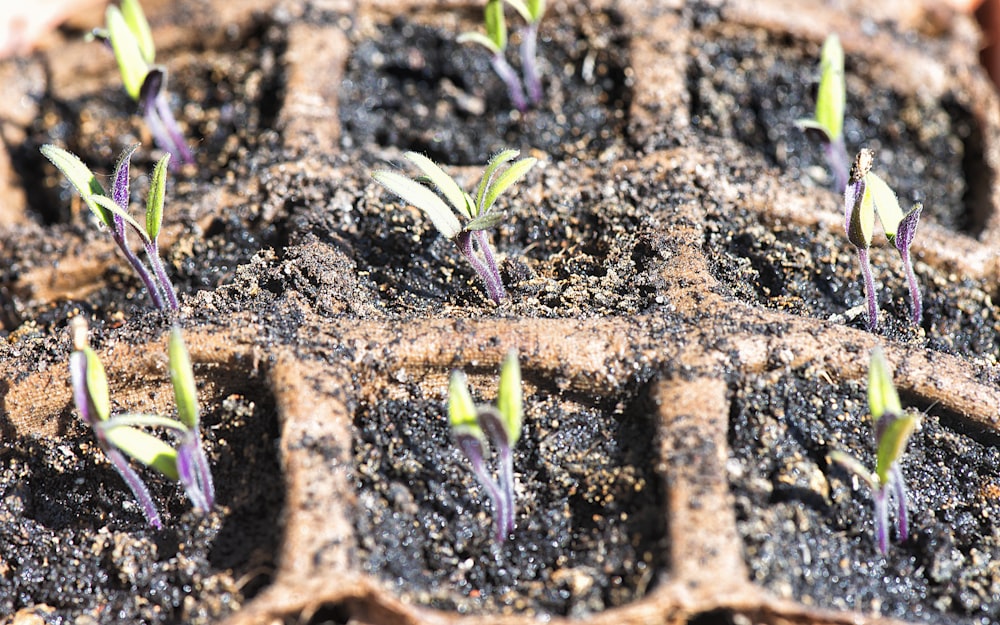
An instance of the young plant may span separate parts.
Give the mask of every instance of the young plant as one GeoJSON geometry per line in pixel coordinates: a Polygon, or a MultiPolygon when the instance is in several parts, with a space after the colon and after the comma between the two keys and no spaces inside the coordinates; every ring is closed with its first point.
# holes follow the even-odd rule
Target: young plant
{"type": "Polygon", "coordinates": [[[877,316],[878,308],[869,256],[869,252],[874,232],[874,221],[877,214],[887,239],[895,246],[902,260],[908,283],[911,302],[911,319],[914,324],[919,325],[922,315],[921,296],[912,264],[910,250],[923,205],[917,202],[908,213],[903,213],[895,195],[885,182],[871,171],[874,157],[872,150],[862,149],[856,157],[845,192],[845,227],[848,239],[857,248],[867,297],[869,330],[874,331],[878,324],[877,316]]]}
{"type": "Polygon", "coordinates": [[[519,151],[508,149],[495,154],[486,166],[474,198],[463,190],[453,178],[425,156],[408,151],[403,155],[424,173],[417,181],[391,171],[375,171],[372,175],[377,182],[409,203],[425,212],[439,232],[455,242],[461,253],[465,256],[483,281],[490,298],[498,304],[505,296],[503,283],[485,231],[503,220],[503,213],[494,210],[497,198],[533,167],[537,159],[530,157],[515,161],[502,173],[498,173],[499,168],[519,156],[519,151]],[[446,199],[447,203],[436,193],[420,182],[430,183],[446,199]],[[482,258],[476,254],[474,241],[482,258]],[[456,211],[465,223],[459,222],[456,211]]]}
{"type": "Polygon", "coordinates": [[[906,449],[907,443],[919,423],[919,415],[904,414],[887,362],[881,350],[877,347],[872,354],[869,372],[868,401],[873,422],[877,449],[875,472],[871,471],[856,458],[839,450],[831,452],[829,456],[831,460],[843,466],[867,484],[872,489],[874,504],[874,519],[878,548],[883,555],[887,553],[888,533],[888,503],[890,498],[895,497],[897,508],[897,529],[899,540],[905,542],[909,534],[906,501],[906,489],[899,463],[906,449]]]}
{"type": "Polygon", "coordinates": [[[844,117],[846,105],[846,89],[844,67],[844,53],[838,37],[831,33],[824,42],[821,53],[821,74],[816,104],[815,119],[797,119],[796,124],[809,134],[815,136],[823,144],[825,157],[833,175],[835,189],[839,192],[847,185],[849,164],[843,134],[844,117]]]}
{"type": "Polygon", "coordinates": [[[511,350],[506,357],[501,368],[496,407],[485,405],[474,405],[464,372],[455,370],[450,379],[448,408],[449,420],[456,443],[469,461],[479,482],[486,490],[496,510],[497,522],[496,540],[502,544],[515,528],[515,499],[512,448],[520,438],[523,416],[523,408],[520,369],[516,350],[511,350]],[[498,476],[495,481],[486,465],[485,456],[491,450],[497,455],[498,476]]]}
{"type": "Polygon", "coordinates": [[[160,516],[145,484],[128,462],[125,455],[156,470],[171,480],[179,481],[195,507],[206,513],[214,506],[214,487],[208,462],[200,443],[198,408],[192,366],[179,329],[172,330],[169,340],[169,368],[178,409],[178,420],[158,415],[130,414],[111,416],[108,384],[104,369],[97,354],[88,346],[86,321],[81,317],[74,317],[71,327],[75,351],[70,355],[70,370],[74,402],[83,420],[92,428],[99,446],[126,483],[141,506],[149,523],[157,529],[163,529],[160,516]],[[163,427],[177,435],[180,441],[176,449],[141,427],[163,427]]]}
{"type": "Polygon", "coordinates": [[[110,4],[106,11],[106,25],[104,29],[94,29],[93,36],[108,43],[114,52],[125,88],[129,96],[139,104],[145,121],[157,145],[175,157],[173,163],[183,164],[194,163],[194,158],[170,109],[166,95],[166,68],[154,64],[155,50],[150,28],[138,0],[121,0],[121,9],[110,4]]]}
{"type": "Polygon", "coordinates": [[[162,222],[167,168],[170,158],[169,153],[163,156],[154,168],[147,203],[144,227],[137,223],[128,212],[130,198],[129,185],[130,159],[138,144],[127,147],[122,152],[116,166],[110,197],[91,170],[75,155],[55,145],[47,144],[40,149],[41,153],[59,169],[75,188],[85,203],[102,224],[110,230],[114,241],[145,285],[156,308],[178,309],[178,300],[159,256],[158,238],[162,222]],[[126,237],[128,226],[136,233],[142,242],[152,270],[152,274],[130,248],[126,237]]]}
{"type": "Polygon", "coordinates": [[[478,32],[463,32],[457,39],[458,43],[471,42],[480,44],[492,54],[491,61],[493,68],[506,85],[512,102],[519,111],[523,112],[528,109],[529,100],[532,105],[539,103],[542,96],[542,89],[537,66],[537,43],[538,27],[545,10],[546,0],[488,0],[484,12],[484,20],[486,35],[478,32]],[[526,100],[519,78],[506,59],[507,39],[507,29],[504,11],[504,1],[513,6],[528,24],[522,34],[521,53],[524,72],[524,79],[528,93],[528,100],[526,100]]]}

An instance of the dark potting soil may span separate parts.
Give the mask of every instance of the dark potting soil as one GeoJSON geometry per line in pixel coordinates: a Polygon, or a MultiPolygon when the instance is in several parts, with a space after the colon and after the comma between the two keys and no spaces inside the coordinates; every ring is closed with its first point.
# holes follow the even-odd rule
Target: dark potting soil
{"type": "MultiPolygon", "coordinates": [[[[735,296],[745,301],[774,309],[818,318],[839,320],[859,329],[867,329],[867,313],[857,308],[866,302],[856,251],[840,233],[832,234],[819,229],[764,219],[750,212],[727,206],[724,215],[710,208],[708,215],[706,247],[714,275],[735,296]],[[854,315],[848,318],[848,313],[853,307],[854,315]]],[[[920,329],[911,324],[909,295],[901,261],[896,249],[884,243],[871,248],[871,259],[879,303],[879,333],[895,340],[952,354],[995,369],[1000,351],[1000,310],[982,284],[969,279],[959,279],[919,261],[919,249],[915,255],[915,270],[922,294],[924,312],[920,329]]]]}
{"type": "MultiPolygon", "coordinates": [[[[565,11],[555,5],[540,26],[538,57],[544,92],[542,101],[523,114],[513,108],[505,86],[492,69],[489,52],[477,45],[456,43],[457,32],[444,32],[399,17],[371,33],[361,33],[348,64],[339,99],[343,131],[342,146],[346,152],[372,146],[421,152],[437,162],[453,165],[482,165],[499,149],[540,150],[555,160],[620,158],[627,154],[626,117],[631,98],[627,35],[620,15],[613,11],[591,12],[582,4],[565,11]]],[[[514,24],[507,58],[520,73],[519,42],[514,24]]],[[[468,20],[466,29],[482,28],[478,23],[468,20]]]]}
{"type": "Polygon", "coordinates": [[[100,623],[141,622],[150,623],[213,623],[235,611],[269,582],[269,571],[274,570],[280,534],[278,526],[284,491],[274,441],[277,436],[276,414],[272,399],[233,394],[209,403],[202,421],[202,435],[213,470],[218,502],[216,510],[205,518],[193,511],[181,488],[151,471],[140,469],[163,518],[164,530],[150,528],[128,488],[98,448],[91,432],[71,416],[69,431],[57,443],[25,436],[6,441],[0,450],[0,548],[0,614],[11,615],[24,607],[61,620],[100,623]]]}
{"type": "Polygon", "coordinates": [[[663,489],[654,470],[655,456],[653,412],[645,395],[608,398],[574,397],[543,389],[526,395],[524,431],[514,453],[517,498],[516,531],[504,544],[496,544],[493,506],[450,437],[444,397],[426,397],[419,386],[408,382],[386,393],[386,400],[361,408],[356,417],[355,458],[359,497],[357,528],[364,567],[407,601],[458,612],[583,616],[642,597],[662,570],[665,538],[663,489]]]}
{"type": "MultiPolygon", "coordinates": [[[[871,612],[918,622],[949,624],[995,623],[1000,617],[1000,605],[996,600],[1000,579],[1000,445],[995,434],[978,434],[963,427],[960,419],[916,402],[915,408],[926,412],[901,464],[909,492],[911,538],[903,544],[897,540],[894,514],[890,514],[891,539],[887,556],[879,555],[874,537],[871,492],[843,469],[826,458],[833,449],[845,450],[869,466],[874,467],[874,442],[864,383],[831,384],[821,369],[782,370],[737,387],[731,407],[729,478],[751,578],[782,597],[793,597],[809,605],[871,612]]],[[[903,406],[913,406],[918,399],[902,394],[903,406]]]]}
{"type": "MultiPolygon", "coordinates": [[[[693,33],[688,74],[692,126],[708,135],[737,139],[790,177],[829,188],[832,180],[820,146],[794,125],[796,120],[814,117],[819,53],[818,44],[777,37],[768,31],[718,23],[693,33]]],[[[950,229],[975,236],[981,232],[989,215],[989,190],[994,182],[985,165],[981,132],[970,112],[951,94],[937,101],[914,94],[900,94],[876,83],[869,62],[847,52],[845,63],[847,94],[844,134],[850,161],[862,146],[876,151],[875,171],[892,187],[905,211],[916,201],[924,202],[923,219],[933,220],[950,229]]]]}

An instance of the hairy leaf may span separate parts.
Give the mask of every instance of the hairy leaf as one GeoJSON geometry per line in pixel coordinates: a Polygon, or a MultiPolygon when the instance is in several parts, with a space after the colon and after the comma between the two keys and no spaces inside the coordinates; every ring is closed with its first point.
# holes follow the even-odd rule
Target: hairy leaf
{"type": "Polygon", "coordinates": [[[157,239],[162,224],[163,210],[165,199],[166,177],[170,156],[168,152],[158,162],[154,169],[147,198],[146,217],[146,231],[149,238],[153,241],[157,239]]]}
{"type": "Polygon", "coordinates": [[[403,155],[421,170],[434,186],[438,188],[445,197],[458,212],[467,214],[469,218],[473,217],[467,204],[465,191],[458,185],[452,177],[445,172],[435,163],[425,156],[415,152],[407,152],[403,155]]]}
{"type": "Polygon", "coordinates": [[[487,189],[483,202],[480,206],[480,215],[488,213],[491,209],[499,195],[515,183],[533,167],[538,160],[533,157],[529,157],[515,162],[506,170],[498,176],[494,182],[487,189]]]}
{"type": "Polygon", "coordinates": [[[373,178],[382,185],[406,201],[426,213],[438,231],[448,238],[454,238],[462,229],[461,224],[446,203],[432,191],[417,182],[397,173],[388,171],[377,171],[372,174],[373,178]]]}
{"type": "Polygon", "coordinates": [[[91,170],[75,155],[60,147],[47,143],[40,148],[40,152],[59,169],[76,190],[88,207],[107,228],[114,228],[111,213],[93,201],[93,196],[104,196],[106,192],[91,170]]]}

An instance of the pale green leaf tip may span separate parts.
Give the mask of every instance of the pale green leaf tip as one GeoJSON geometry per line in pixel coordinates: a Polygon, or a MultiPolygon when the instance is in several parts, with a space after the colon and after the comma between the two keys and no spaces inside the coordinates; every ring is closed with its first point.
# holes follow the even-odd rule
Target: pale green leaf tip
{"type": "Polygon", "coordinates": [[[501,368],[497,403],[511,446],[519,439],[523,418],[523,400],[520,368],[517,350],[511,349],[507,354],[501,368]]]}
{"type": "Polygon", "coordinates": [[[448,412],[450,425],[454,428],[468,427],[478,430],[476,409],[468,388],[466,376],[463,372],[457,370],[452,372],[449,384],[448,412]]]}
{"type": "Polygon", "coordinates": [[[893,383],[891,371],[888,363],[881,348],[877,346],[872,353],[869,370],[868,393],[869,408],[874,421],[878,421],[885,413],[902,414],[902,409],[898,394],[893,383]]]}

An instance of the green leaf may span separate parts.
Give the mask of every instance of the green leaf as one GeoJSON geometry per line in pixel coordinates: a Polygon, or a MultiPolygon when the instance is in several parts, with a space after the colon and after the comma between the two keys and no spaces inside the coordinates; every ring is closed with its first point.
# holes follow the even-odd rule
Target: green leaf
{"type": "Polygon", "coordinates": [[[455,370],[451,376],[449,386],[448,413],[450,426],[454,429],[474,436],[480,439],[484,437],[478,424],[477,411],[468,388],[466,376],[463,372],[455,370]]]}
{"type": "Polygon", "coordinates": [[[416,182],[395,172],[385,171],[377,171],[372,173],[373,178],[380,184],[397,195],[405,201],[424,211],[431,220],[436,229],[449,239],[453,238],[462,231],[462,226],[447,204],[431,190],[416,182]]]}
{"type": "Polygon", "coordinates": [[[106,23],[110,39],[126,91],[133,100],[138,101],[142,84],[148,71],[148,63],[144,60],[139,43],[118,7],[111,5],[106,10],[106,23]]]}
{"type": "Polygon", "coordinates": [[[847,233],[849,241],[858,248],[867,249],[871,246],[874,228],[874,204],[865,179],[857,182],[852,182],[848,184],[846,197],[847,201],[851,201],[851,194],[860,184],[860,196],[854,195],[854,203],[848,216],[847,233]]]}
{"type": "Polygon", "coordinates": [[[175,327],[171,331],[169,339],[169,367],[171,380],[173,385],[179,420],[192,430],[197,430],[199,422],[199,413],[196,386],[189,354],[184,344],[180,329],[175,327]]]}
{"type": "MultiPolygon", "coordinates": [[[[418,167],[426,176],[434,186],[438,188],[445,197],[459,213],[468,213],[468,207],[465,192],[450,175],[445,172],[435,163],[428,158],[416,152],[406,152],[404,156],[418,167]]],[[[469,219],[473,217],[472,213],[468,215],[469,219]]]]}
{"type": "Polygon", "coordinates": [[[151,414],[146,414],[126,413],[128,414],[114,416],[114,427],[123,426],[136,426],[163,427],[175,432],[183,434],[190,430],[178,420],[166,416],[151,414]]]}
{"type": "Polygon", "coordinates": [[[536,22],[540,21],[546,9],[546,0],[526,0],[525,4],[532,18],[531,21],[536,22]]]}
{"type": "Polygon", "coordinates": [[[96,352],[90,347],[84,347],[83,352],[86,358],[86,384],[89,397],[95,411],[98,421],[107,421],[110,416],[110,408],[109,389],[106,374],[102,364],[96,352]]]}
{"type": "Polygon", "coordinates": [[[109,228],[113,228],[111,214],[92,200],[94,196],[105,196],[105,190],[90,169],[75,155],[60,147],[47,143],[40,148],[40,152],[59,169],[76,190],[88,207],[103,224],[109,228]]]}
{"type": "Polygon", "coordinates": [[[519,150],[513,149],[507,149],[499,152],[492,156],[485,168],[477,188],[475,203],[476,209],[474,217],[483,213],[480,209],[483,205],[483,201],[487,190],[490,186],[499,167],[513,159],[519,155],[519,150]]]}
{"type": "Polygon", "coordinates": [[[149,241],[148,236],[142,226],[116,203],[112,199],[105,196],[92,196],[93,201],[106,210],[122,218],[126,223],[132,227],[145,243],[149,241]]]}
{"type": "Polygon", "coordinates": [[[502,0],[488,0],[484,12],[484,19],[487,35],[498,50],[502,52],[506,50],[507,42],[507,29],[502,0]]]}
{"type": "Polygon", "coordinates": [[[496,179],[488,188],[485,195],[483,204],[480,207],[479,215],[487,214],[491,209],[499,195],[516,182],[532,168],[538,160],[532,156],[513,163],[508,169],[499,175],[496,179]]]}
{"type": "Polygon", "coordinates": [[[155,46],[153,41],[150,27],[138,0],[122,0],[121,9],[124,19],[135,38],[143,58],[147,64],[152,65],[155,59],[155,46]]]}
{"type": "Polygon", "coordinates": [[[163,210],[165,195],[167,168],[171,156],[167,152],[158,162],[153,171],[147,202],[146,213],[146,232],[150,240],[156,241],[162,224],[163,210]]]}
{"type": "Polygon", "coordinates": [[[506,216],[502,213],[498,212],[491,213],[479,216],[467,223],[464,227],[464,231],[488,230],[504,220],[506,216]]]}
{"type": "Polygon", "coordinates": [[[100,424],[107,439],[112,445],[137,461],[158,471],[172,480],[178,480],[178,475],[176,464],[177,454],[176,450],[155,436],[144,431],[131,427],[117,424],[114,419],[100,424]]]}
{"type": "Polygon", "coordinates": [[[523,403],[521,381],[521,374],[516,350],[509,350],[501,369],[497,400],[497,406],[508,438],[508,442],[512,447],[520,437],[523,418],[523,403]]]}
{"type": "Polygon", "coordinates": [[[503,53],[503,50],[497,47],[496,43],[488,37],[478,32],[466,32],[459,35],[456,40],[459,44],[468,43],[466,42],[476,43],[485,47],[494,55],[499,55],[503,53]]]}
{"type": "Polygon", "coordinates": [[[869,172],[866,176],[867,189],[870,194],[884,231],[887,237],[894,237],[897,231],[900,222],[903,218],[903,213],[899,205],[896,195],[884,181],[874,173],[869,172]]]}
{"type": "Polygon", "coordinates": [[[831,33],[823,44],[821,55],[821,78],[817,96],[816,115],[816,121],[826,129],[828,135],[835,141],[842,135],[844,114],[846,106],[846,88],[844,74],[844,52],[837,36],[831,33]]]}
{"type": "Polygon", "coordinates": [[[832,461],[840,465],[867,483],[873,489],[877,488],[874,474],[862,463],[851,455],[839,450],[835,450],[828,453],[828,458],[832,461]]]}
{"type": "Polygon", "coordinates": [[[903,411],[897,392],[893,384],[892,375],[887,361],[881,349],[877,346],[872,353],[869,370],[868,391],[868,397],[869,409],[874,421],[878,421],[884,414],[889,413],[900,415],[903,411]]]}
{"type": "Polygon", "coordinates": [[[523,0],[505,0],[507,4],[516,10],[526,22],[532,23],[531,22],[535,21],[531,10],[523,0]]]}
{"type": "Polygon", "coordinates": [[[883,419],[892,419],[887,423],[883,425],[878,443],[876,467],[876,473],[881,484],[888,484],[890,471],[893,465],[901,458],[904,453],[909,439],[916,428],[919,418],[915,415],[902,415],[898,413],[886,413],[883,419]]]}

